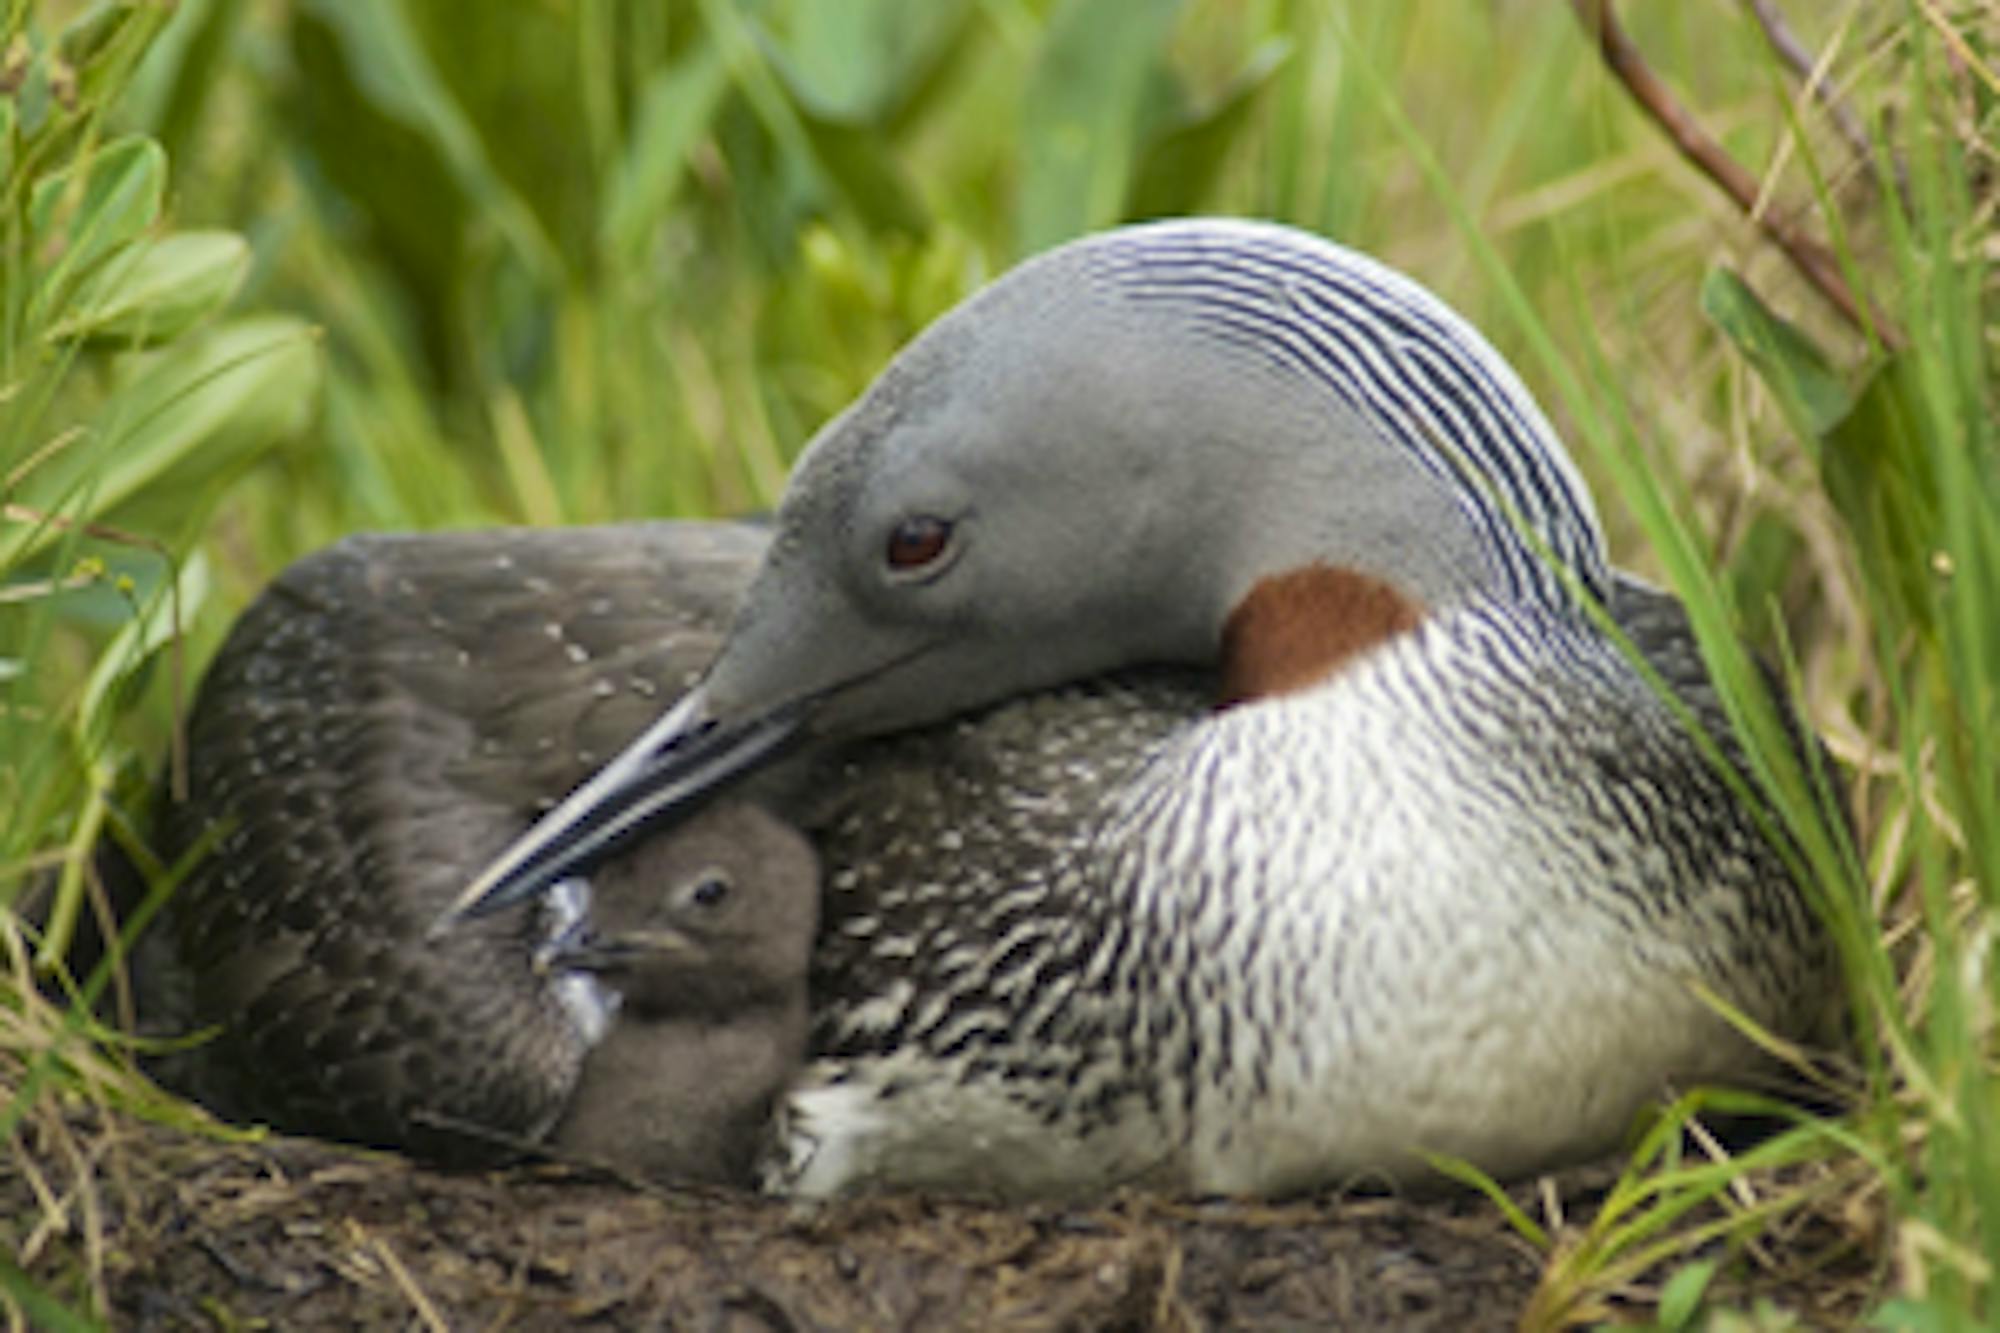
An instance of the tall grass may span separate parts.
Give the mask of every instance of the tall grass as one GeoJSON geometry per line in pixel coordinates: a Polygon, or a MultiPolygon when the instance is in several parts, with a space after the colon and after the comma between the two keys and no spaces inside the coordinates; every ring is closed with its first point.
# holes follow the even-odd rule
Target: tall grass
{"type": "MultiPolygon", "coordinates": [[[[0,337],[0,898],[54,875],[57,929],[86,910],[86,850],[168,752],[179,672],[164,653],[177,618],[192,667],[254,590],[287,560],[348,530],[743,511],[770,503],[793,451],[921,325],[1026,252],[1122,218],[1205,210],[1282,218],[1376,253],[1442,292],[1518,364],[1597,482],[1620,557],[1680,589],[1835,922],[1850,975],[1864,1105],[1836,1129],[1808,1128],[1723,1167],[1678,1158],[1680,1135],[1658,1135],[1598,1225],[1555,1246],[1541,1316],[1587,1314],[1703,1239],[1749,1245],[1783,1213],[1818,1207],[1879,1231],[1897,1292],[1883,1317],[1914,1327],[1970,1326],[1994,1314],[2000,1211],[1990,956],[2000,875],[2000,565],[1985,257],[1993,203],[1991,7],[1793,5],[1802,36],[1866,135],[1860,151],[1776,59],[1745,5],[1624,6],[1647,56],[1779,207],[1825,238],[1899,332],[1894,341],[1847,328],[1609,81],[1568,8],[1539,2],[1327,6],[1314,0],[893,0],[465,5],[449,0],[182,0],[178,7],[9,3],[0,119],[6,323],[0,337]],[[1783,663],[1845,769],[1859,858],[1827,815],[1824,776],[1795,770],[1733,645],[1742,637],[1783,663]]],[[[9,1045],[16,1071],[74,1040],[54,1018],[9,1045]]],[[[1692,1267],[1667,1313],[1692,1318],[1711,1268],[1692,1267]]],[[[32,939],[16,949],[12,1004],[26,1014],[32,939]]]]}

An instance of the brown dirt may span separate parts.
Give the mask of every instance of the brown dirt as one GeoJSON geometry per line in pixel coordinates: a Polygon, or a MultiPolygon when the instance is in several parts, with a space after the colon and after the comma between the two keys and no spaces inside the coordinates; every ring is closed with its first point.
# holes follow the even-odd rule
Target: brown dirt
{"type": "MultiPolygon", "coordinates": [[[[12,1160],[0,1160],[0,1227],[32,1276],[78,1308],[102,1308],[116,1328],[722,1329],[1479,1329],[1515,1327],[1534,1293],[1546,1259],[1481,1199],[1333,1198],[1283,1207],[1125,1197],[1093,1210],[998,1206],[907,1196],[805,1206],[729,1193],[652,1191],[572,1168],[543,1165],[479,1174],[441,1174],[395,1157],[292,1138],[233,1144],[120,1116],[22,1127],[12,1160]],[[94,1197],[69,1200],[66,1227],[31,1234],[73,1176],[78,1149],[91,1162],[94,1197]],[[99,1282],[88,1279],[91,1251],[100,1254],[99,1282]]],[[[1808,1327],[1844,1326],[1854,1318],[1869,1287],[1855,1260],[1808,1277],[1738,1259],[1721,1294],[1738,1303],[1772,1295],[1808,1327]]],[[[1570,1223],[1589,1214],[1588,1179],[1568,1185],[1570,1223]]],[[[1646,1288],[1631,1288],[1607,1313],[1642,1314],[1646,1288]]],[[[1826,1249],[1826,1235],[1794,1246],[1826,1249]]]]}

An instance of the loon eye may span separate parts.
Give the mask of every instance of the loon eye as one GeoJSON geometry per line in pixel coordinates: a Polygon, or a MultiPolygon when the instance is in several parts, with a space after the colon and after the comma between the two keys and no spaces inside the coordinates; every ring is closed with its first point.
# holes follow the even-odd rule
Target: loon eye
{"type": "Polygon", "coordinates": [[[932,515],[920,515],[901,519],[890,533],[886,550],[887,565],[893,570],[901,572],[916,572],[934,564],[949,548],[954,525],[949,521],[932,515]]]}
{"type": "Polygon", "coordinates": [[[734,887],[730,878],[722,869],[712,867],[700,873],[686,892],[688,901],[701,908],[714,908],[728,897],[734,887]]]}

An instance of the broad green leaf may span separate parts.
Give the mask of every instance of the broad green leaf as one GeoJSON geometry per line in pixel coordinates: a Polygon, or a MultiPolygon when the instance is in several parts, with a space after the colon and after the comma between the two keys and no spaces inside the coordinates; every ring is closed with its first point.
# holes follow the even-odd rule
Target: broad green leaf
{"type": "Polygon", "coordinates": [[[1662,1291],[1657,1310],[1657,1325],[1667,1333],[1677,1333],[1692,1326],[1716,1269],[1714,1260],[1692,1262],[1674,1274],[1662,1291]]]}
{"type": "Polygon", "coordinates": [[[165,154],[151,139],[134,135],[103,146],[83,160],[38,180],[32,190],[29,203],[30,263],[46,272],[38,293],[33,318],[38,324],[56,316],[70,283],[113,252],[140,236],[159,217],[167,174],[165,154]]]}
{"type": "MultiPolygon", "coordinates": [[[[14,497],[31,510],[63,513],[75,521],[109,521],[136,531],[179,531],[195,518],[188,501],[206,482],[240,466],[306,425],[316,400],[320,369],[316,335],[303,321],[285,317],[262,317],[229,322],[149,357],[102,407],[96,434],[88,445],[65,451],[26,478],[14,497]]],[[[61,536],[62,529],[52,524],[19,524],[0,529],[0,568],[10,568],[61,536]]]]}
{"type": "Polygon", "coordinates": [[[1132,182],[1124,216],[1133,219],[1179,215],[1198,209],[1222,164],[1227,161],[1259,100],[1291,53],[1292,43],[1278,37],[1261,45],[1210,106],[1198,113],[1184,115],[1145,146],[1132,182]]]}
{"type": "Polygon", "coordinates": [[[1782,595],[1788,579],[1798,568],[1802,543],[1794,517],[1766,510],[1754,516],[1721,574],[1728,588],[1728,605],[1740,609],[1753,636],[1762,636],[1769,628],[1767,611],[1782,595]]]}
{"type": "Polygon", "coordinates": [[[71,104],[81,108],[113,105],[129,85],[132,69],[173,14],[173,5],[114,3],[96,6],[96,12],[105,19],[101,25],[90,25],[88,15],[84,21],[88,31],[66,32],[59,45],[72,70],[74,92],[71,104]]]}
{"type": "Polygon", "coordinates": [[[1768,308],[1754,290],[1728,269],[1712,268],[1703,281],[1700,298],[1702,310],[1734,343],[1773,392],[1797,432],[1809,443],[1816,440],[1848,413],[1854,397],[1826,355],[1808,337],[1768,308]]]}
{"type": "Polygon", "coordinates": [[[55,49],[72,68],[84,66],[111,48],[132,16],[132,6],[103,4],[85,7],[60,31],[55,43],[55,49]]]}
{"type": "Polygon", "coordinates": [[[1023,164],[1017,215],[1017,243],[1024,252],[1035,252],[1119,218],[1132,173],[1139,122],[1151,76],[1160,63],[1164,45],[1181,7],[1179,0],[1066,0],[1049,22],[1044,47],[1025,93],[1022,142],[1034,148],[1023,164]]]}
{"type": "Polygon", "coordinates": [[[127,620],[100,655],[87,682],[76,711],[77,727],[89,744],[101,744],[111,722],[120,684],[132,678],[142,665],[165,644],[181,634],[208,597],[212,583],[207,558],[198,551],[183,563],[171,592],[164,584],[156,587],[135,616],[127,620]]]}
{"type": "Polygon", "coordinates": [[[250,252],[242,237],[229,231],[178,233],[128,246],[91,274],[67,304],[67,311],[47,332],[52,340],[83,338],[152,345],[177,338],[202,319],[220,309],[233,297],[249,267],[250,252]]]}
{"type": "Polygon", "coordinates": [[[0,85],[7,88],[6,100],[15,103],[20,129],[25,139],[32,139],[41,134],[52,118],[61,115],[63,110],[52,87],[55,75],[68,80],[70,72],[56,53],[38,46],[25,32],[13,32],[0,49],[0,85]]]}
{"type": "Polygon", "coordinates": [[[729,81],[724,61],[713,41],[698,41],[680,61],[652,75],[644,89],[634,130],[609,181],[603,215],[604,237],[613,254],[630,261],[638,258],[647,239],[667,213],[684,176],[689,153],[710,124],[729,81]]]}
{"type": "Polygon", "coordinates": [[[812,118],[846,126],[879,125],[889,120],[930,73],[973,13],[969,0],[846,0],[838,5],[804,0],[784,7],[769,26],[758,27],[760,42],[795,100],[812,118]]]}
{"type": "Polygon", "coordinates": [[[1938,498],[1931,490],[1931,469],[1923,441],[1922,384],[1918,368],[1907,352],[1897,354],[1875,372],[1854,402],[1853,408],[1824,434],[1820,463],[1827,493],[1855,539],[1864,574],[1884,609],[1899,605],[1910,623],[1931,628],[1932,565],[1939,539],[1938,498]]]}
{"type": "Polygon", "coordinates": [[[284,316],[263,316],[230,322],[164,353],[160,361],[119,395],[105,419],[115,424],[110,465],[102,472],[96,492],[99,510],[117,524],[142,531],[167,531],[185,522],[175,511],[210,478],[238,466],[300,432],[313,416],[321,368],[318,336],[304,321],[284,316]],[[179,499],[153,491],[153,487],[170,475],[179,499]]]}

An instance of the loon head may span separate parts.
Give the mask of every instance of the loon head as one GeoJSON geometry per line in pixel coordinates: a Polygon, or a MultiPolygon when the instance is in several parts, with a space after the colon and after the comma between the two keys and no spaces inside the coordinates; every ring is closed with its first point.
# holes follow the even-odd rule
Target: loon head
{"type": "Polygon", "coordinates": [[[544,973],[580,972],[603,978],[620,997],[621,1013],[642,1018],[676,1018],[740,1011],[748,1001],[767,996],[803,995],[820,898],[817,859],[805,836],[758,807],[729,801],[705,808],[667,838],[658,839],[607,867],[590,883],[588,916],[571,924],[535,955],[535,970],[544,973]]]}
{"type": "Polygon", "coordinates": [[[1238,221],[1193,220],[1135,226],[1080,240],[1017,267],[929,327],[803,453],[779,509],[776,534],[716,661],[678,705],[490,866],[453,911],[486,910],[530,895],[646,822],[691,802],[798,739],[839,740],[919,725],[1022,692],[1138,664],[1216,664],[1239,697],[1312,679],[1346,651],[1429,610],[1486,597],[1568,607],[1576,588],[1601,595],[1610,575],[1587,490],[1524,387],[1479,335],[1422,287],[1364,257],[1290,228],[1238,221]]]}

